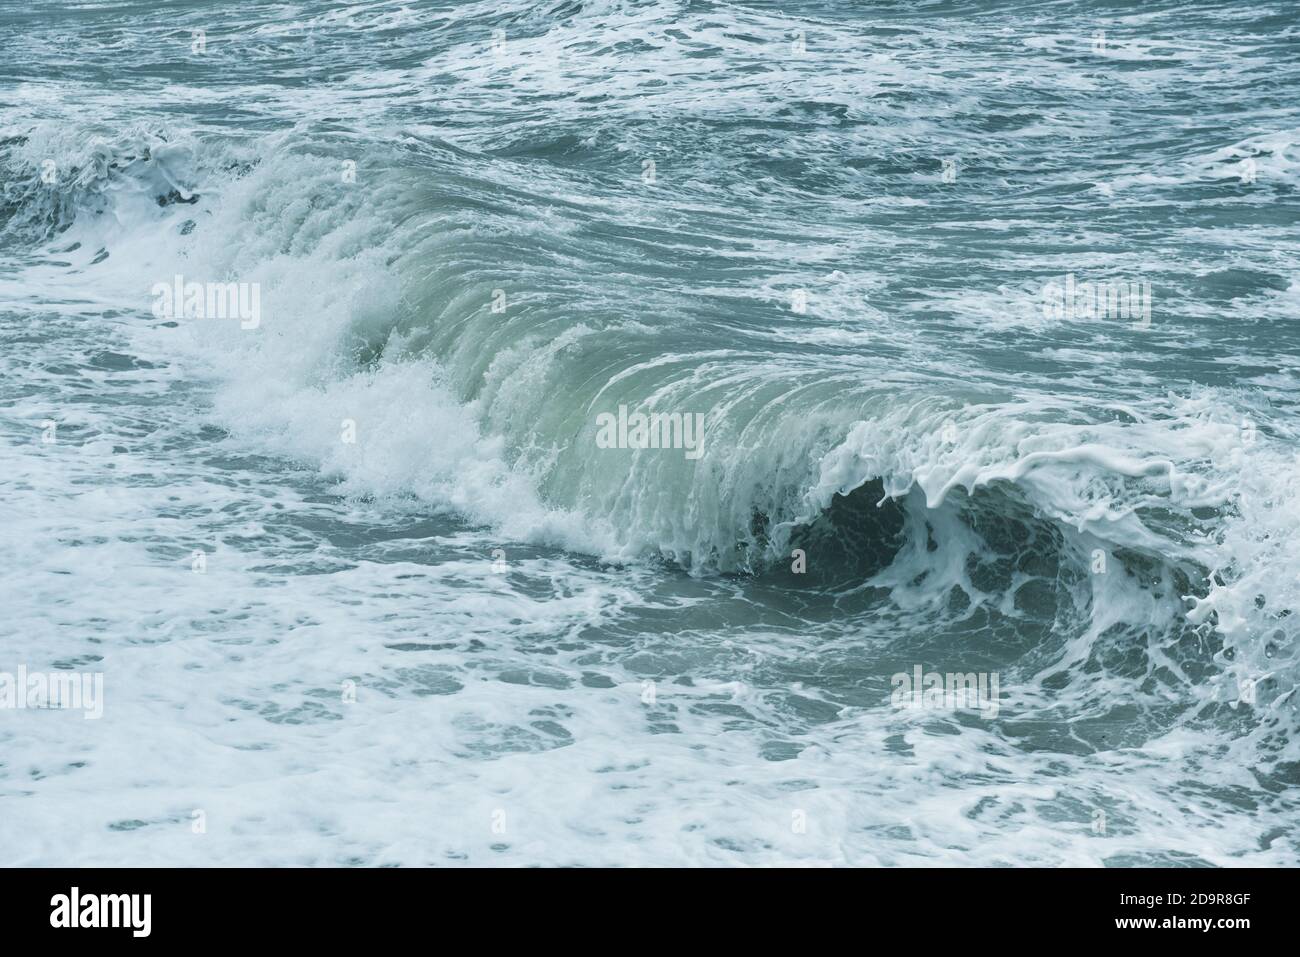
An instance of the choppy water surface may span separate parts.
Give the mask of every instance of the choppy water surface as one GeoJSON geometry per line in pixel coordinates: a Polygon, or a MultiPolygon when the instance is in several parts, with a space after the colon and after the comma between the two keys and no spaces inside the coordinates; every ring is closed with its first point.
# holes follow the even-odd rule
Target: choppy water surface
{"type": "Polygon", "coordinates": [[[103,673],[103,717],[62,710],[0,709],[0,862],[11,864],[1296,864],[1300,456],[1299,36],[1288,3],[572,3],[0,4],[0,672],[103,673]],[[603,447],[598,423],[621,408],[706,416],[700,450],[603,447]],[[895,676],[916,670],[996,679],[997,698],[981,707],[895,707],[895,676]],[[257,290],[256,322],[169,314],[156,306],[173,278],[257,290]],[[1150,297],[1140,314],[1043,309],[1052,289],[1114,281],[1150,297]]]}

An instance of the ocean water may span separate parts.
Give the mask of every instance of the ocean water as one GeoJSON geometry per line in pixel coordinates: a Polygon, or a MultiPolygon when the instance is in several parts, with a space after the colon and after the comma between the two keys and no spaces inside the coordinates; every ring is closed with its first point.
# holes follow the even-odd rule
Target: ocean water
{"type": "Polygon", "coordinates": [[[711,2],[13,3],[0,8],[0,672],[100,677],[100,708],[0,706],[0,863],[130,865],[1289,865],[1300,864],[1297,645],[1300,629],[1300,20],[1290,2],[711,2]],[[979,699],[902,694],[917,675],[979,675],[979,699]],[[703,428],[647,448],[633,417],[653,411],[703,428]]]}

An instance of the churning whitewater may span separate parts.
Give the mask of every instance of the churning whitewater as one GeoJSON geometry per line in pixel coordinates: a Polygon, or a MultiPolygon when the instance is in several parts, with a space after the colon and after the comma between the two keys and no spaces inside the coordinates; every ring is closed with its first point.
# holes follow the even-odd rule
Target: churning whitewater
{"type": "Polygon", "coordinates": [[[134,1],[55,10],[0,3],[0,864],[255,865],[1292,865],[1300,864],[1297,643],[1300,638],[1300,61],[1289,3],[732,3],[699,0],[152,5],[134,1]]]}

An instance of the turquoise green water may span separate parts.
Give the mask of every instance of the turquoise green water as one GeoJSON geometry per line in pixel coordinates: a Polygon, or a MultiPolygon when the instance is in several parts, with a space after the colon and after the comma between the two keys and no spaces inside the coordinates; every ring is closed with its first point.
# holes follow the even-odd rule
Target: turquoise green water
{"type": "Polygon", "coordinates": [[[103,673],[104,717],[0,709],[0,859],[6,863],[391,864],[1295,864],[1297,545],[1297,43],[1287,5],[1070,3],[764,4],[574,2],[555,4],[89,4],[74,10],[0,5],[0,493],[1,669],[103,673]],[[984,678],[977,701],[895,694],[916,670],[984,678]],[[694,436],[668,426],[656,448],[600,424],[640,414],[704,423],[694,436]],[[186,310],[185,283],[238,288],[232,313],[186,310]]]}

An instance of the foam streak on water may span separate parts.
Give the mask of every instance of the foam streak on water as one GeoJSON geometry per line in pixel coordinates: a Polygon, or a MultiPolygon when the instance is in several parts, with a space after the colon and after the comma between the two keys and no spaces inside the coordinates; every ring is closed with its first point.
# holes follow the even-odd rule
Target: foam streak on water
{"type": "Polygon", "coordinates": [[[1107,3],[736,4],[607,2],[190,4],[162,19],[150,3],[0,10],[0,669],[104,674],[104,714],[0,708],[0,864],[1296,864],[1297,690],[1300,596],[1300,312],[1296,26],[1287,4],[1107,3]],[[705,415],[703,449],[607,448],[598,423],[621,410],[705,415]],[[895,708],[894,677],[914,670],[997,677],[994,708],[895,708]],[[163,315],[155,290],[176,278],[257,290],[256,322],[163,315]],[[1045,311],[1044,288],[1115,280],[1149,293],[1149,315],[1045,311]]]}

